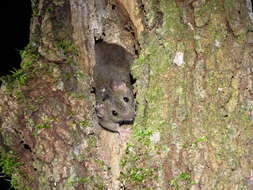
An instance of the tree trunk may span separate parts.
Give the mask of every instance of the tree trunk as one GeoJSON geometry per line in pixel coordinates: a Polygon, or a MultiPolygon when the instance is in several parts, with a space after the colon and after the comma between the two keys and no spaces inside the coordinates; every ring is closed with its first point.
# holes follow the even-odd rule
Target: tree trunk
{"type": "Polygon", "coordinates": [[[60,0],[56,1],[46,0],[33,1],[33,15],[31,27],[30,43],[22,53],[22,68],[9,76],[2,77],[0,96],[0,129],[1,157],[0,164],[6,174],[11,176],[11,183],[16,189],[61,190],[106,190],[152,190],[225,190],[229,189],[240,190],[253,190],[253,40],[253,16],[251,0],[142,0],[60,0]],[[134,124],[131,128],[131,138],[126,142],[120,141],[119,135],[102,129],[98,124],[94,109],[95,99],[91,92],[93,85],[93,67],[95,63],[94,44],[101,40],[122,46],[130,53],[135,54],[136,60],[131,65],[132,76],[136,79],[135,87],[137,105],[137,114],[134,124]]]}

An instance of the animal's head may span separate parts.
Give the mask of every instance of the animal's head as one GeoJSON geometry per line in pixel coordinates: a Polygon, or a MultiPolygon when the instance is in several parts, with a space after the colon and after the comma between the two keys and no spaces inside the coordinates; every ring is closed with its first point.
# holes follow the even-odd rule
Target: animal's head
{"type": "Polygon", "coordinates": [[[96,107],[97,114],[99,118],[111,121],[117,123],[121,122],[122,121],[133,121],[135,117],[135,104],[132,89],[128,88],[125,82],[119,81],[113,81],[111,84],[111,92],[107,94],[104,95],[102,102],[99,102],[96,107]]]}

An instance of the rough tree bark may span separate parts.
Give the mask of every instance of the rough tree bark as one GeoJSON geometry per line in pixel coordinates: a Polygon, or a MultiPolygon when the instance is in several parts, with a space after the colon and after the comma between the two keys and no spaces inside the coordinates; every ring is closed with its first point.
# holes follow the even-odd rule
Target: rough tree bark
{"type": "Polygon", "coordinates": [[[12,177],[12,184],[16,189],[61,190],[92,190],[96,189],[123,190],[143,189],[148,190],[188,190],[249,190],[253,189],[253,33],[253,18],[251,0],[86,0],[39,0],[33,1],[33,13],[30,42],[26,49],[22,52],[22,69],[14,72],[12,76],[3,76],[0,94],[0,121],[1,165],[4,172],[12,177]],[[132,131],[131,139],[127,142],[120,142],[118,135],[101,129],[98,125],[94,111],[95,100],[91,90],[93,85],[92,78],[92,69],[95,63],[94,54],[94,45],[96,40],[102,40],[112,43],[117,43],[136,56],[136,60],[131,66],[132,74],[136,80],[134,87],[137,94],[138,112],[132,131]]]}

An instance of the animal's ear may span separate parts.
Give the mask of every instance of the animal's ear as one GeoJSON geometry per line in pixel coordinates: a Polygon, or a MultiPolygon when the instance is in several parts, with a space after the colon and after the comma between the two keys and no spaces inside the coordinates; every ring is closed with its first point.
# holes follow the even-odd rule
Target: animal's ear
{"type": "Polygon", "coordinates": [[[126,91],[127,89],[126,83],[122,81],[114,81],[111,83],[111,87],[113,91],[126,91]]]}
{"type": "Polygon", "coordinates": [[[105,113],[105,108],[104,104],[100,103],[97,103],[96,106],[95,111],[96,109],[96,113],[99,118],[103,118],[105,113]]]}

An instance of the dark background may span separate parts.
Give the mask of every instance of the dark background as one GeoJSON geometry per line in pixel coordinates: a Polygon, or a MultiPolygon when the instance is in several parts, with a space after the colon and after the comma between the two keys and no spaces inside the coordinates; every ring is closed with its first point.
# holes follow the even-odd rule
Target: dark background
{"type": "Polygon", "coordinates": [[[1,50],[2,61],[1,62],[0,76],[10,74],[10,70],[13,70],[13,68],[20,68],[20,64],[21,60],[18,50],[22,50],[28,44],[29,40],[29,32],[31,13],[31,0],[9,0],[1,3],[1,18],[3,22],[1,26],[2,42],[3,42],[1,50]]]}
{"type": "MultiPolygon", "coordinates": [[[[19,50],[22,50],[28,44],[29,40],[29,33],[30,21],[32,13],[31,8],[31,0],[9,0],[1,2],[1,21],[2,19],[1,28],[1,36],[2,38],[1,43],[1,67],[0,72],[1,70],[0,76],[11,74],[15,67],[17,70],[20,66],[21,58],[19,54],[19,50]]],[[[0,165],[0,190],[14,190],[14,188],[10,188],[9,178],[2,173],[2,169],[0,165]]]]}

